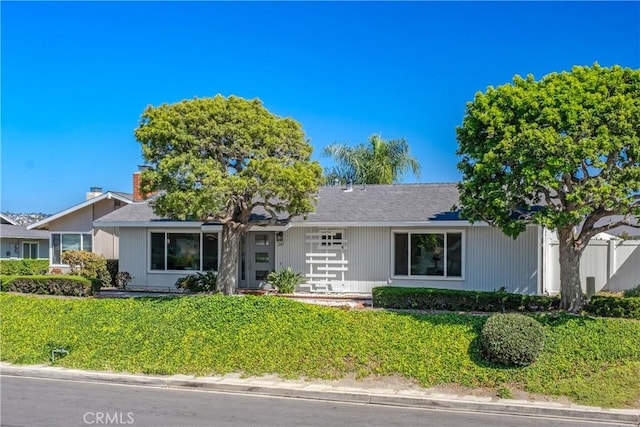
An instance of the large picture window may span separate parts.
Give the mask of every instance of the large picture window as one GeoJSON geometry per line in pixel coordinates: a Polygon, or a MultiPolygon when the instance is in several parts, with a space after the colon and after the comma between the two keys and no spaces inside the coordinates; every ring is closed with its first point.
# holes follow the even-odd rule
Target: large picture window
{"type": "Polygon", "coordinates": [[[61,256],[63,252],[70,250],[82,250],[90,252],[92,251],[92,235],[89,233],[51,233],[52,258],[51,261],[53,265],[62,265],[61,256]]]}
{"type": "Polygon", "coordinates": [[[462,277],[462,233],[450,232],[443,232],[439,233],[394,233],[394,276],[424,276],[447,277],[462,277]]]}
{"type": "Polygon", "coordinates": [[[150,269],[158,271],[201,270],[212,270],[217,271],[218,267],[218,233],[183,233],[161,232],[151,232],[150,241],[151,248],[150,261],[150,269]]]}

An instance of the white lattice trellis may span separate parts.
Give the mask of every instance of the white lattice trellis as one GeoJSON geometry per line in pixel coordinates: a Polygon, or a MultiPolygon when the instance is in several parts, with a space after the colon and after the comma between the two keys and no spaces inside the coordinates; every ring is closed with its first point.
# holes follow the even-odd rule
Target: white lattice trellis
{"type": "Polygon", "coordinates": [[[347,241],[345,237],[345,231],[342,229],[327,229],[306,233],[306,242],[309,246],[309,252],[306,253],[306,263],[308,267],[308,272],[306,273],[307,283],[312,286],[312,289],[319,291],[340,291],[344,290],[345,284],[345,274],[348,270],[348,261],[345,255],[347,241]]]}

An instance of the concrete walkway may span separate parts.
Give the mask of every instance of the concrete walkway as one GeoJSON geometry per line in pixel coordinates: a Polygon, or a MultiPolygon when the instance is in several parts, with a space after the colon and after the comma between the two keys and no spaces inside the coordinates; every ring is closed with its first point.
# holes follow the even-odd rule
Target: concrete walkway
{"type": "Polygon", "coordinates": [[[614,422],[636,426],[640,426],[640,410],[606,409],[570,404],[503,399],[465,395],[435,393],[425,389],[414,389],[398,390],[357,387],[343,387],[311,382],[283,380],[275,377],[241,378],[237,375],[230,375],[210,377],[197,377],[185,375],[162,376],[125,374],[96,371],[86,371],[41,365],[23,366],[0,362],[0,375],[71,380],[147,386],[166,388],[197,389],[221,392],[243,393],[318,400],[384,405],[480,412],[503,413],[529,416],[556,417],[585,420],[614,422]]]}

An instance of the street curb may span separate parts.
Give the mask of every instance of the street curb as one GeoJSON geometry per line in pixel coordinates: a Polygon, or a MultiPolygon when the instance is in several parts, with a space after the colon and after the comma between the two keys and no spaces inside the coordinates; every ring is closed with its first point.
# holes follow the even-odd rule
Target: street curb
{"type": "Polygon", "coordinates": [[[21,366],[0,362],[0,375],[64,380],[97,382],[126,385],[134,385],[176,389],[196,389],[213,391],[342,402],[420,408],[496,413],[527,416],[552,417],[596,421],[610,421],[640,426],[640,410],[607,409],[577,405],[568,405],[545,402],[533,402],[502,399],[495,401],[472,396],[443,395],[431,396],[412,391],[404,391],[386,394],[368,392],[363,389],[348,389],[323,385],[294,383],[288,384],[248,379],[232,379],[221,377],[195,377],[183,375],[167,376],[138,375],[71,369],[41,365],[21,366]]]}

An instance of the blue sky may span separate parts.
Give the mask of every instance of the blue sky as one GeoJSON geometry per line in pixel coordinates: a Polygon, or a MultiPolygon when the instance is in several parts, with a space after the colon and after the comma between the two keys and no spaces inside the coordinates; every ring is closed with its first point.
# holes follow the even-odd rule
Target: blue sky
{"type": "Polygon", "coordinates": [[[315,148],[314,159],[325,145],[336,142],[358,144],[375,132],[386,138],[406,137],[423,170],[419,179],[408,177],[407,182],[457,182],[455,128],[463,120],[465,105],[479,90],[510,82],[514,74],[533,74],[536,78],[577,65],[615,65],[640,69],[640,2],[418,2],[396,3],[372,2],[339,3],[125,2],[1,2],[1,210],[55,213],[82,201],[90,186],[101,186],[106,190],[131,191],[131,176],[143,159],[133,133],[144,107],[219,94],[261,99],[271,112],[299,120],[315,148]]]}

